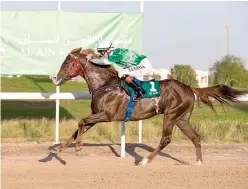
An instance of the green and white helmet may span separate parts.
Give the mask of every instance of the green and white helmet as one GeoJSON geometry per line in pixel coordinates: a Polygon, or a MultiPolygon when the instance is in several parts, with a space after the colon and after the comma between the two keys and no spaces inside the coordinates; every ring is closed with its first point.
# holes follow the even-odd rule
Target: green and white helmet
{"type": "Polygon", "coordinates": [[[98,44],[97,48],[97,52],[101,54],[103,54],[108,50],[114,50],[114,46],[112,42],[110,41],[102,41],[98,44]]]}

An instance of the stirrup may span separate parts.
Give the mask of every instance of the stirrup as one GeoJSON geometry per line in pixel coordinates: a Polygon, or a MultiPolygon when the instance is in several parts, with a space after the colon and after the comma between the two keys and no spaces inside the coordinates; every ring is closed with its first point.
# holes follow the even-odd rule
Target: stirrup
{"type": "Polygon", "coordinates": [[[133,101],[137,102],[138,101],[142,99],[145,95],[143,92],[138,98],[135,96],[133,97],[133,101]]]}
{"type": "Polygon", "coordinates": [[[141,99],[139,98],[141,97],[137,98],[134,96],[132,100],[135,102],[139,101],[141,99]]]}

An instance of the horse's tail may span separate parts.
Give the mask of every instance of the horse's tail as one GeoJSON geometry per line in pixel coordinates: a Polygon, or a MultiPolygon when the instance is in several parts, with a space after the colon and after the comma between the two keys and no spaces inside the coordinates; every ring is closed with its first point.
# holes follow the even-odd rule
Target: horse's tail
{"type": "Polygon", "coordinates": [[[243,95],[248,94],[248,90],[239,90],[235,89],[223,84],[219,84],[221,85],[216,85],[211,87],[201,88],[192,88],[193,91],[197,97],[198,103],[200,101],[209,106],[212,110],[216,112],[216,111],[211,101],[211,98],[216,100],[222,104],[220,105],[226,104],[230,105],[228,101],[235,102],[240,102],[237,98],[243,95]]]}

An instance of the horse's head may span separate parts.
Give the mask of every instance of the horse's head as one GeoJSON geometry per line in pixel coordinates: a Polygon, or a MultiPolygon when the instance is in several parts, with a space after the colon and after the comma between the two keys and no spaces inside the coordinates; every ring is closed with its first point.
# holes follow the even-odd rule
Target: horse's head
{"type": "Polygon", "coordinates": [[[70,79],[79,75],[82,75],[87,66],[88,62],[86,58],[87,55],[91,53],[91,55],[92,53],[95,57],[96,55],[93,50],[89,49],[83,50],[85,49],[79,48],[75,48],[77,49],[73,49],[67,56],[62,64],[60,69],[58,73],[52,77],[52,80],[54,84],[59,86],[65,81],[70,80],[70,79]]]}

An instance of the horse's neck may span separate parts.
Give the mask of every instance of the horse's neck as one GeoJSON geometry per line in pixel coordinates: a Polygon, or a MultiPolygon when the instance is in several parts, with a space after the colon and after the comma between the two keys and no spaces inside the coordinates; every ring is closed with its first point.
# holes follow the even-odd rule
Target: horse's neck
{"type": "Polygon", "coordinates": [[[105,86],[109,86],[115,84],[120,84],[121,82],[121,81],[118,76],[110,72],[107,68],[96,66],[92,64],[90,64],[88,70],[87,67],[84,73],[84,78],[86,81],[91,92],[105,86]]]}

